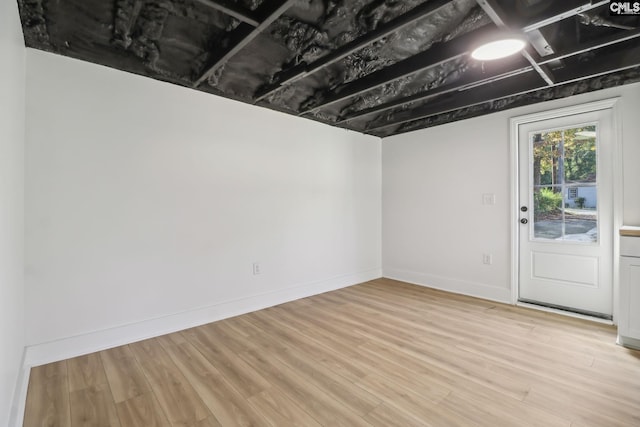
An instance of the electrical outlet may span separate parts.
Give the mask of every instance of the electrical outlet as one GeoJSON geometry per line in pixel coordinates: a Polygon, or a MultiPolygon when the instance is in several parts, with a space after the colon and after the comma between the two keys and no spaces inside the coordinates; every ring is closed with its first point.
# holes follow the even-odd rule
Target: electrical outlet
{"type": "Polygon", "coordinates": [[[490,254],[483,254],[483,264],[490,265],[492,265],[492,255],[490,254]]]}
{"type": "Polygon", "coordinates": [[[253,264],[253,275],[257,275],[261,274],[261,268],[259,263],[255,262],[253,264]]]}

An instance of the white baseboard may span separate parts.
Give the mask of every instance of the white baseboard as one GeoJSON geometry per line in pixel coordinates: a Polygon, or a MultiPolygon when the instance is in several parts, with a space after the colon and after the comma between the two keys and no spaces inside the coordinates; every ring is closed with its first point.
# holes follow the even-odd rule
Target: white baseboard
{"type": "Polygon", "coordinates": [[[28,385],[30,374],[30,368],[26,366],[25,362],[26,356],[26,348],[23,352],[22,363],[17,379],[10,413],[8,426],[13,426],[17,427],[23,425],[24,414],[25,410],[28,385]]]}
{"type": "Polygon", "coordinates": [[[504,303],[511,304],[511,289],[496,287],[481,283],[467,281],[405,270],[389,268],[383,268],[383,277],[450,292],[504,303]]]}
{"type": "Polygon", "coordinates": [[[631,338],[618,335],[617,340],[617,344],[618,344],[622,346],[636,350],[640,350],[640,339],[631,338]]]}
{"type": "Polygon", "coordinates": [[[306,297],[354,285],[382,277],[381,268],[339,276],[316,282],[303,284],[283,289],[222,302],[205,307],[122,326],[26,347],[25,367],[37,366],[86,354],[186,329],[273,306],[306,297]]]}

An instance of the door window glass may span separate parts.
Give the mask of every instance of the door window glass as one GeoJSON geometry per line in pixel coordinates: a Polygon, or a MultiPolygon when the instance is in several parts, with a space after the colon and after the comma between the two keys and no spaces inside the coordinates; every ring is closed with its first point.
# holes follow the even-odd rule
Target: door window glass
{"type": "Polygon", "coordinates": [[[534,210],[534,227],[532,227],[532,239],[557,240],[592,243],[598,241],[597,184],[597,133],[596,124],[531,133],[530,138],[530,145],[532,152],[532,199],[534,210]]]}

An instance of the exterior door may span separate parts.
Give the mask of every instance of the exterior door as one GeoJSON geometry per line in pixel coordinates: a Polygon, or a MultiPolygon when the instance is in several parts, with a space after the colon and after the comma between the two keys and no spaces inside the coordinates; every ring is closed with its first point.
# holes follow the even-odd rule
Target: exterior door
{"type": "Polygon", "coordinates": [[[613,308],[613,185],[612,166],[613,162],[612,113],[610,109],[523,124],[519,126],[519,264],[519,300],[604,318],[611,319],[613,308]]]}

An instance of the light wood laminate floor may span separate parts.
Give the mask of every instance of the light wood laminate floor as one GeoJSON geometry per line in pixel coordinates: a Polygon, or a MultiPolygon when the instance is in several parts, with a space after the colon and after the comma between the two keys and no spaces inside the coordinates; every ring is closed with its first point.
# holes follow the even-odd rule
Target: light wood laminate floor
{"type": "Polygon", "coordinates": [[[24,426],[184,426],[203,427],[226,426],[545,426],[640,426],[640,353],[617,346],[613,327],[433,290],[386,279],[381,279],[176,333],[32,369],[24,426]]]}

